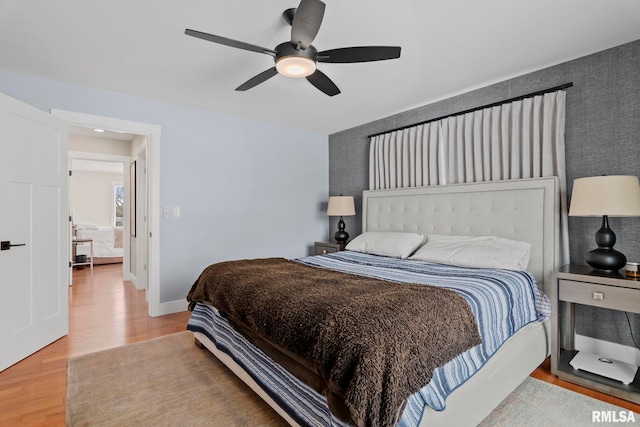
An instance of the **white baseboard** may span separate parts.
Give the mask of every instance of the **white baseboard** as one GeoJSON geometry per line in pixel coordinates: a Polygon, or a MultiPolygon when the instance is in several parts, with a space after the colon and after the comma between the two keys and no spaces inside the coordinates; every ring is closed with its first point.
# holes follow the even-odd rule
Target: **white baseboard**
{"type": "Polygon", "coordinates": [[[187,311],[188,307],[188,303],[185,298],[181,300],[178,300],[162,303],[159,304],[158,316],[175,313],[185,311],[187,311]]]}
{"type": "Polygon", "coordinates": [[[130,280],[134,286],[137,290],[146,290],[146,283],[143,283],[140,281],[135,277],[134,277],[130,280]]]}
{"type": "Polygon", "coordinates": [[[145,283],[141,283],[134,275],[130,274],[128,274],[128,278],[124,279],[130,281],[136,289],[137,290],[144,290],[146,289],[146,285],[145,283]]]}
{"type": "Polygon", "coordinates": [[[624,362],[640,366],[640,352],[637,348],[610,342],[576,334],[575,337],[575,349],[589,352],[624,362]]]}
{"type": "Polygon", "coordinates": [[[136,278],[131,272],[129,272],[125,271],[123,275],[123,279],[126,281],[131,281],[132,283],[135,282],[136,278]]]}

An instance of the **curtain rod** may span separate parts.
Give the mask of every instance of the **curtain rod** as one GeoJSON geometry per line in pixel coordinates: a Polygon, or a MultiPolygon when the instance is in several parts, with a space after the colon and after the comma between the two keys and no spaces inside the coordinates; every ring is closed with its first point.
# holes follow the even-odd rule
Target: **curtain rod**
{"type": "Polygon", "coordinates": [[[573,81],[565,84],[551,88],[527,94],[490,104],[466,110],[461,112],[449,114],[447,115],[413,124],[400,127],[393,129],[380,132],[366,136],[369,138],[384,134],[417,126],[455,116],[461,115],[480,110],[497,106],[508,103],[515,102],[520,100],[566,89],[573,86],[573,81]]]}

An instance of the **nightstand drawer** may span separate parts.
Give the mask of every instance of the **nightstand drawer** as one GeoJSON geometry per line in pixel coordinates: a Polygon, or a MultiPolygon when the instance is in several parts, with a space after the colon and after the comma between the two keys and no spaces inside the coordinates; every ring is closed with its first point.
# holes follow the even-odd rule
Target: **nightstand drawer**
{"type": "Polygon", "coordinates": [[[320,242],[315,242],[315,255],[319,255],[324,254],[336,252],[344,250],[345,244],[338,243],[320,242]]]}
{"type": "Polygon", "coordinates": [[[317,255],[331,253],[340,251],[339,250],[338,246],[327,244],[322,244],[316,243],[315,246],[315,254],[317,255]]]}
{"type": "Polygon", "coordinates": [[[637,313],[640,312],[640,290],[636,289],[604,285],[567,280],[558,280],[559,299],[563,301],[567,301],[575,303],[612,309],[637,313]]]}

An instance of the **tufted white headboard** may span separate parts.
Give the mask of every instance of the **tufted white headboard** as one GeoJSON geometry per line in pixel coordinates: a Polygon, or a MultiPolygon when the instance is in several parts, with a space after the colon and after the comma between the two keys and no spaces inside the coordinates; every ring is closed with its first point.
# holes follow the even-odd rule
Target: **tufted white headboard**
{"type": "Polygon", "coordinates": [[[531,243],[531,255],[528,269],[549,295],[550,272],[559,266],[559,186],[557,177],[520,180],[503,181],[385,190],[368,190],[363,192],[363,231],[398,231],[419,232],[424,234],[467,235],[492,235],[531,243]]]}

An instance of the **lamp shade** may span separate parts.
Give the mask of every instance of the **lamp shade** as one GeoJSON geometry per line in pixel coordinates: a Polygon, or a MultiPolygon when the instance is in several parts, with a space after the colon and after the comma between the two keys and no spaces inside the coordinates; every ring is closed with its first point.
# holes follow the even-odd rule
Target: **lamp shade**
{"type": "Polygon", "coordinates": [[[575,179],[573,187],[569,216],[596,216],[627,217],[640,216],[640,183],[637,176],[595,176],[575,179]]]}
{"type": "Polygon", "coordinates": [[[331,196],[328,201],[327,214],[329,216],[351,216],[355,215],[355,207],[354,200],[353,196],[331,196]]]}

